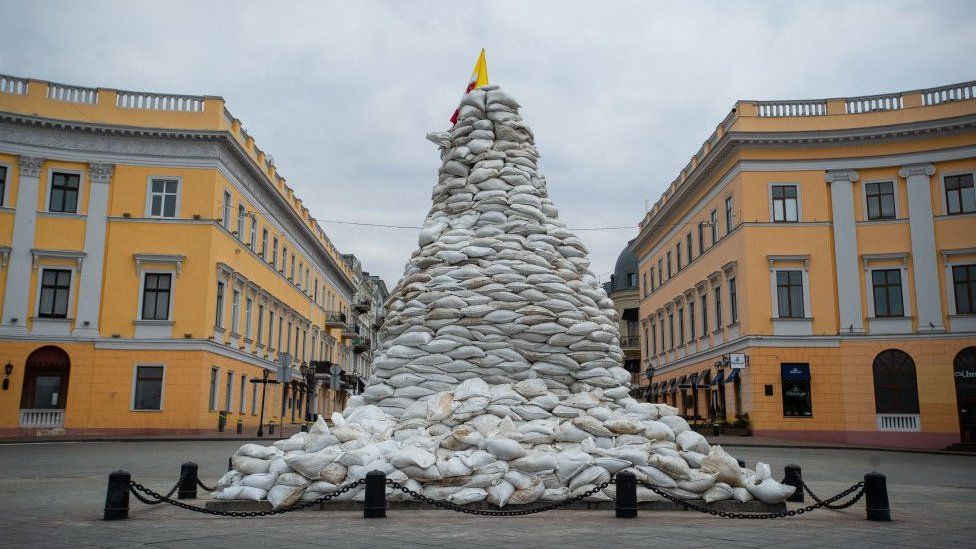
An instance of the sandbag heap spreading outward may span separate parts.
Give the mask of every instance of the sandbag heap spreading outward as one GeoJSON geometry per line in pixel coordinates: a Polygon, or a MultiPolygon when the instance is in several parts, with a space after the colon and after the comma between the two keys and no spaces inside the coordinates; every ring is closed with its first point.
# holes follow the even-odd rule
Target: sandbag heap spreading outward
{"type": "MultiPolygon", "coordinates": [[[[666,404],[639,403],[629,395],[630,373],[623,369],[614,306],[589,270],[586,248],[559,219],[538,169],[533,134],[518,115],[518,103],[495,86],[484,86],[463,97],[458,123],[449,131],[427,135],[440,148],[442,162],[431,208],[421,232],[419,243],[388,303],[390,312],[378,336],[382,343],[373,363],[374,374],[362,395],[350,398],[345,412],[333,414],[331,428],[321,417],[311,430],[266,447],[248,443],[233,458],[233,469],[219,481],[216,499],[268,499],[276,509],[317,497],[377,470],[427,496],[463,504],[487,501],[499,506],[562,500],[587,491],[623,470],[633,471],[640,480],[673,491],[679,498],[712,500],[757,498],[769,503],[784,501],[794,490],[770,478],[768,465],[746,470],[718,446],[711,446],[666,404]]],[[[638,495],[643,502],[662,498],[642,486],[638,495]]],[[[337,499],[363,499],[361,486],[337,499]]],[[[613,485],[589,499],[612,499],[613,485]]]]}

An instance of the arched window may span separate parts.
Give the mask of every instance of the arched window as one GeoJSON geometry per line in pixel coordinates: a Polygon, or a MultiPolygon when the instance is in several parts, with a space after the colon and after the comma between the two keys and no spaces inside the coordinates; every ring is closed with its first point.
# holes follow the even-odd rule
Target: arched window
{"type": "Polygon", "coordinates": [[[907,353],[896,349],[888,349],[878,354],[873,363],[873,374],[876,408],[876,413],[883,414],[919,414],[919,409],[916,372],[914,361],[907,353]]]}

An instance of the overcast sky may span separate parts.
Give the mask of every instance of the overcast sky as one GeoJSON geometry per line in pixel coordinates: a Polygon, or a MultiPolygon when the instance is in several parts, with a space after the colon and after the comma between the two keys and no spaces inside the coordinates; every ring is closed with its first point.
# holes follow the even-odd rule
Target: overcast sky
{"type": "MultiPolygon", "coordinates": [[[[5,29],[0,34],[0,72],[67,83],[138,90],[220,95],[318,219],[419,226],[426,214],[439,162],[435,147],[423,138],[428,130],[445,129],[481,46],[486,48],[491,82],[502,86],[523,104],[522,115],[534,130],[555,204],[570,227],[637,225],[648,199],[653,203],[738,99],[812,98],[872,94],[948,84],[976,78],[973,35],[976,24],[976,2],[565,2],[233,2],[70,2],[2,0],[0,6],[5,29]]],[[[417,230],[362,227],[322,223],[339,249],[360,256],[364,268],[383,277],[393,287],[417,241],[417,230]]],[[[621,248],[637,233],[635,229],[579,233],[591,252],[594,271],[605,281],[621,248]]]]}

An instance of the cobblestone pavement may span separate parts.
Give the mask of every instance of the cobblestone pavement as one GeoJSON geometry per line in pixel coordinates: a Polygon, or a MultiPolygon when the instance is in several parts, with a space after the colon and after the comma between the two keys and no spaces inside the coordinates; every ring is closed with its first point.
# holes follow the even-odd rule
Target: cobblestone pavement
{"type": "Polygon", "coordinates": [[[475,517],[443,511],[391,511],[389,518],[365,521],[358,512],[299,512],[271,518],[231,519],[200,515],[166,506],[147,507],[133,500],[130,521],[101,522],[107,473],[118,468],[129,470],[137,481],[165,492],[174,484],[182,461],[197,461],[203,481],[211,483],[227,468],[227,458],[240,443],[228,441],[19,444],[0,446],[0,492],[6,505],[0,517],[0,547],[192,547],[196,549],[215,547],[399,547],[559,547],[563,549],[582,547],[832,547],[972,547],[976,541],[976,479],[971,474],[975,457],[847,450],[730,447],[728,451],[753,465],[758,458],[770,463],[779,477],[785,464],[793,462],[802,466],[805,481],[822,496],[835,494],[874,469],[887,474],[894,523],[866,522],[862,502],[844,512],[818,511],[798,518],[758,521],[721,519],[689,512],[642,512],[636,520],[615,520],[612,511],[556,511],[528,517],[502,518],[475,517]]]}

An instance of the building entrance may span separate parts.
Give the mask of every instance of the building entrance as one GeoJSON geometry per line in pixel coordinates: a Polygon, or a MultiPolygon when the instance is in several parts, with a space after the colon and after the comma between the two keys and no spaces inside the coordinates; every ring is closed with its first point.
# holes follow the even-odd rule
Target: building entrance
{"type": "Polygon", "coordinates": [[[968,347],[959,352],[954,359],[954,374],[961,435],[961,442],[965,444],[976,444],[976,347],[968,347]]]}

